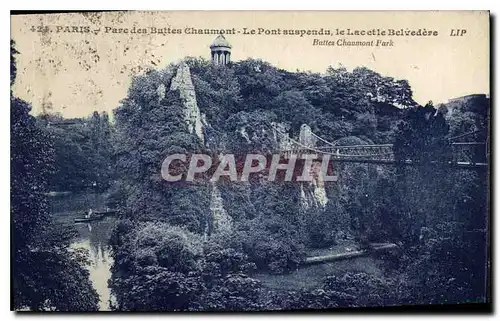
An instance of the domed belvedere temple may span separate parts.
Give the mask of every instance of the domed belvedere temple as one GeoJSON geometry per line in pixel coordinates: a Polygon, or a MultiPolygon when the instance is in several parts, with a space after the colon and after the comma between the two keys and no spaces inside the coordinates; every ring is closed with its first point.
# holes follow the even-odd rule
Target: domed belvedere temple
{"type": "Polygon", "coordinates": [[[219,65],[225,65],[230,62],[231,50],[232,47],[223,35],[219,35],[213,42],[210,46],[211,52],[211,58],[213,63],[219,65]]]}

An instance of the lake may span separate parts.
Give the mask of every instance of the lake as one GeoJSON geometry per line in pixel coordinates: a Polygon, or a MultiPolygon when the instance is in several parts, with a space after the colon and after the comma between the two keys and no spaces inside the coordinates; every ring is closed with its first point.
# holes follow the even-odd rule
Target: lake
{"type": "MultiPolygon", "coordinates": [[[[71,243],[71,248],[83,248],[88,250],[91,264],[87,267],[90,273],[90,278],[100,297],[100,309],[104,311],[110,310],[110,302],[113,298],[108,287],[108,281],[111,276],[111,269],[113,261],[108,243],[113,229],[117,221],[115,217],[111,216],[106,217],[102,220],[89,223],[74,223],[74,218],[80,217],[91,208],[95,211],[105,211],[106,194],[98,194],[84,193],[78,194],[61,195],[49,198],[51,212],[59,223],[75,227],[79,235],[71,243]]],[[[284,290],[312,289],[320,284],[324,277],[332,275],[340,276],[347,272],[363,272],[377,276],[383,276],[383,270],[380,266],[381,261],[369,256],[342,261],[302,267],[286,275],[274,275],[266,273],[257,273],[252,276],[262,282],[267,289],[284,290]]],[[[308,255],[319,255],[330,254],[338,251],[343,252],[347,251],[346,246],[340,245],[335,248],[309,251],[308,255]]],[[[349,247],[353,247],[350,242],[349,247]]]]}
{"type": "Polygon", "coordinates": [[[85,248],[89,253],[89,257],[91,264],[87,268],[90,274],[90,278],[94,286],[100,297],[100,309],[104,311],[109,310],[109,304],[112,297],[108,285],[108,281],[111,276],[110,270],[113,263],[113,259],[110,252],[109,241],[111,234],[116,222],[116,218],[111,216],[106,217],[102,220],[88,223],[74,223],[74,218],[82,216],[84,212],[92,208],[93,211],[102,211],[106,208],[105,204],[106,194],[79,193],[81,194],[73,194],[49,197],[50,210],[56,221],[64,225],[76,227],[75,228],[79,235],[72,241],[71,248],[85,248]]]}

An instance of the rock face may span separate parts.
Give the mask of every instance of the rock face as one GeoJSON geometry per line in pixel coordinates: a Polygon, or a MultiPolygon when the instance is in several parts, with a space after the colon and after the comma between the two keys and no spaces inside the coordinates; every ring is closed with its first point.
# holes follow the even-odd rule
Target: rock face
{"type": "Polygon", "coordinates": [[[251,143],[251,141],[245,127],[241,127],[239,131],[240,135],[244,138],[245,138],[245,139],[247,143],[251,143]]]}
{"type": "Polygon", "coordinates": [[[165,97],[166,92],[166,88],[164,84],[162,83],[157,89],[158,100],[160,101],[164,99],[165,97]]]}
{"type": "Polygon", "coordinates": [[[215,183],[212,183],[212,190],[210,204],[210,208],[212,215],[212,219],[213,233],[220,233],[231,232],[233,223],[231,216],[229,216],[223,205],[223,200],[221,196],[220,191],[215,183]]]}
{"type": "MultiPolygon", "coordinates": [[[[320,174],[321,164],[320,162],[314,162],[312,167],[311,174],[314,178],[312,182],[305,182],[300,185],[300,202],[303,209],[308,209],[314,207],[324,207],[328,201],[328,199],[323,181],[320,174]]],[[[272,123],[274,138],[278,144],[279,148],[283,150],[290,149],[293,145],[288,134],[289,128],[288,126],[282,123],[272,123]]],[[[316,146],[317,138],[312,133],[312,129],[306,124],[302,124],[299,136],[299,143],[305,146],[312,147],[316,146]]]]}
{"type": "Polygon", "coordinates": [[[292,145],[290,139],[288,132],[289,130],[289,126],[283,123],[274,123],[274,122],[271,124],[273,128],[273,135],[274,139],[277,143],[279,149],[284,150],[291,148],[292,145]]]}
{"type": "MultiPolygon", "coordinates": [[[[306,185],[306,190],[310,190],[310,194],[308,196],[305,192],[303,197],[308,197],[309,199],[303,201],[303,204],[308,204],[310,208],[311,206],[320,207],[324,207],[328,201],[328,199],[324,185],[324,182],[321,177],[321,162],[314,162],[313,167],[311,171],[314,178],[313,181],[306,185]]],[[[317,138],[313,135],[311,127],[306,124],[302,124],[301,127],[299,137],[299,143],[305,146],[311,147],[315,147],[317,142],[317,138]]]]}
{"type": "MultiPolygon", "coordinates": [[[[312,182],[305,182],[300,186],[300,190],[301,204],[304,209],[308,209],[314,207],[325,207],[329,200],[327,196],[323,180],[315,173],[313,177],[314,178],[312,182]]],[[[314,167],[315,166],[320,166],[315,163],[314,167]]]]}
{"type": "MultiPolygon", "coordinates": [[[[204,129],[210,129],[210,125],[207,123],[205,115],[201,113],[197,104],[196,95],[190,72],[189,66],[183,61],[179,66],[176,74],[171,83],[170,90],[178,90],[183,103],[185,119],[190,133],[197,135],[205,145],[209,145],[209,141],[205,142],[204,129]]],[[[211,188],[210,209],[212,216],[212,233],[223,233],[232,230],[232,218],[228,214],[224,207],[220,191],[215,183],[211,183],[211,188]]],[[[158,92],[159,97],[164,95],[163,90],[159,87],[158,92]]],[[[209,231],[208,225],[204,233],[206,238],[209,231]]]]}
{"type": "Polygon", "coordinates": [[[317,203],[319,206],[324,207],[327,203],[329,199],[328,199],[324,185],[324,181],[320,179],[316,178],[315,178],[312,183],[313,187],[314,187],[313,192],[313,194],[317,203]]]}
{"type": "Polygon", "coordinates": [[[307,196],[304,188],[304,184],[301,184],[300,187],[300,202],[302,209],[306,209],[306,210],[310,208],[314,205],[313,200],[310,196],[309,189],[308,192],[307,196]]]}
{"type": "Polygon", "coordinates": [[[196,134],[204,144],[205,140],[203,130],[203,117],[198,107],[197,103],[195,90],[192,81],[189,67],[184,61],[179,64],[176,75],[172,80],[170,90],[178,90],[180,94],[180,97],[184,105],[185,118],[189,131],[196,134]]]}
{"type": "Polygon", "coordinates": [[[317,139],[315,136],[313,136],[311,127],[306,124],[302,124],[301,126],[299,138],[299,142],[303,145],[310,147],[312,147],[316,145],[317,139]]]}

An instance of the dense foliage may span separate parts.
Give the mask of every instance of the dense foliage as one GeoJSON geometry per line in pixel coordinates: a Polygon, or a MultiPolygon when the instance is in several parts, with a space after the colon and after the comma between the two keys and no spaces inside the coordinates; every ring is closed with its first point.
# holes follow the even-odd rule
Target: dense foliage
{"type": "Polygon", "coordinates": [[[440,166],[451,159],[450,138],[470,129],[484,129],[487,125],[485,109],[478,106],[471,111],[474,121],[470,125],[460,106],[448,114],[446,106],[420,106],[413,101],[411,88],[407,82],[382,76],[365,68],[357,68],[350,72],[343,68],[329,68],[325,74],[283,71],[259,60],[250,59],[234,63],[227,67],[215,66],[202,59],[188,58],[199,109],[204,115],[204,145],[194,134],[190,134],[184,119],[183,102],[177,91],[168,90],[178,67],[173,65],[162,71],[153,71],[134,80],[127,97],[115,112],[116,126],[115,147],[121,183],[115,188],[121,191],[124,220],[116,228],[112,242],[116,259],[110,284],[117,298],[117,310],[234,310],[295,309],[461,302],[480,302],[486,300],[484,268],[487,260],[485,238],[487,184],[483,174],[440,166]],[[272,152],[279,144],[268,125],[272,123],[283,124],[293,138],[298,136],[301,125],[305,123],[326,140],[341,145],[376,143],[394,143],[397,160],[411,160],[420,166],[386,167],[362,164],[338,164],[339,183],[325,186],[328,202],[323,207],[314,200],[314,186],[259,182],[213,185],[206,183],[186,185],[167,184],[160,179],[158,170],[165,155],[177,152],[272,152]],[[286,290],[269,289],[254,277],[254,273],[282,274],[294,272],[310,248],[326,248],[347,241],[360,248],[369,248],[371,242],[391,242],[399,244],[402,250],[399,255],[385,254],[386,276],[378,277],[359,271],[329,276],[320,284],[308,289],[286,290]],[[231,228],[219,230],[212,206],[214,189],[219,189],[224,210],[231,219],[231,228]],[[466,234],[470,229],[484,233],[466,234]],[[476,224],[481,216],[484,224],[476,224]],[[484,256],[477,258],[479,249],[484,256]]]}
{"type": "MultiPolygon", "coordinates": [[[[39,126],[64,120],[56,115],[43,115],[35,122],[25,103],[13,98],[13,115],[23,124],[13,128],[13,151],[20,153],[17,167],[38,172],[36,180],[15,172],[13,198],[27,190],[46,191],[47,185],[56,190],[96,188],[110,192],[110,203],[119,210],[120,218],[111,238],[114,262],[109,284],[115,298],[114,309],[126,311],[273,310],[464,302],[483,302],[487,300],[487,271],[488,187],[487,172],[458,169],[448,166],[453,159],[453,141],[471,131],[473,141],[487,140],[489,100],[483,96],[434,107],[432,103],[422,106],[414,102],[409,82],[383,76],[366,68],[347,69],[329,67],[324,74],[281,70],[263,61],[250,59],[219,67],[199,58],[187,58],[203,125],[203,139],[191,132],[186,122],[186,102],[180,91],[169,89],[180,66],[173,65],[135,77],[126,97],[114,111],[114,124],[110,123],[107,115],[95,113],[90,118],[73,120],[76,124],[66,127],[53,126],[43,130],[39,126]],[[395,165],[336,163],[335,168],[339,181],[321,186],[316,183],[267,182],[259,179],[232,184],[201,182],[191,183],[168,183],[162,179],[160,169],[165,156],[176,153],[270,153],[278,148],[280,140],[271,129],[272,123],[284,127],[291,137],[297,139],[303,123],[324,139],[336,145],[394,144],[395,165]],[[396,243],[399,250],[379,255],[370,265],[383,265],[382,272],[375,274],[368,267],[332,272],[321,281],[292,289],[271,287],[260,279],[262,275],[284,276],[296,273],[305,257],[314,251],[333,251],[337,246],[369,251],[374,243],[396,243]],[[56,175],[47,182],[48,161],[42,156],[54,154],[56,175]],[[33,149],[40,150],[35,164],[33,149]]],[[[27,231],[43,225],[47,216],[42,193],[34,193],[28,203],[18,199],[14,204],[28,204],[34,216],[14,215],[14,227],[20,230],[18,244],[38,244],[27,231]]],[[[94,309],[94,293],[75,259],[81,258],[77,252],[66,256],[65,270],[80,277],[85,298],[78,307],[62,306],[58,309],[94,309]]],[[[65,271],[56,282],[71,284],[65,271]]],[[[64,271],[46,263],[44,268],[64,271]]],[[[21,209],[13,208],[13,213],[26,213],[21,209]]],[[[67,253],[65,247],[55,247],[62,253],[67,253]]],[[[21,302],[36,302],[32,297],[21,302]]],[[[65,292],[49,292],[55,296],[65,292]]]]}
{"type": "MultiPolygon", "coordinates": [[[[86,255],[82,251],[70,250],[69,245],[72,234],[55,224],[48,212],[47,200],[45,194],[48,190],[48,180],[54,169],[54,161],[53,157],[54,146],[49,133],[38,125],[34,117],[29,114],[31,105],[11,95],[11,226],[12,243],[11,253],[12,257],[13,309],[73,311],[93,311],[98,309],[98,296],[89,279],[89,272],[85,269],[86,255]]],[[[11,43],[11,67],[15,65],[13,43],[11,43]]],[[[15,80],[15,68],[11,68],[11,83],[15,80]]]]}
{"type": "Polygon", "coordinates": [[[94,112],[91,117],[85,118],[65,119],[57,114],[42,114],[36,117],[39,125],[45,127],[53,143],[53,157],[55,166],[53,175],[49,176],[48,186],[51,191],[104,191],[112,185],[114,177],[113,160],[113,148],[111,140],[112,128],[107,113],[94,112]]]}

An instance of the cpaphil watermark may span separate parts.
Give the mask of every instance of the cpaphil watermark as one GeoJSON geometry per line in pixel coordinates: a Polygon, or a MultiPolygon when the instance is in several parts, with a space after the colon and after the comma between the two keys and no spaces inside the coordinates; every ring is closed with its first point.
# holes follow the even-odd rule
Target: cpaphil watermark
{"type": "Polygon", "coordinates": [[[238,155],[232,154],[211,155],[205,154],[174,154],[166,157],[162,164],[161,169],[162,178],[168,182],[181,182],[205,181],[216,182],[220,181],[233,182],[245,182],[258,180],[294,182],[305,182],[319,180],[326,182],[337,181],[337,176],[333,174],[333,164],[330,160],[330,155],[323,155],[319,156],[315,154],[288,155],[276,154],[271,155],[255,154],[238,155]]]}

